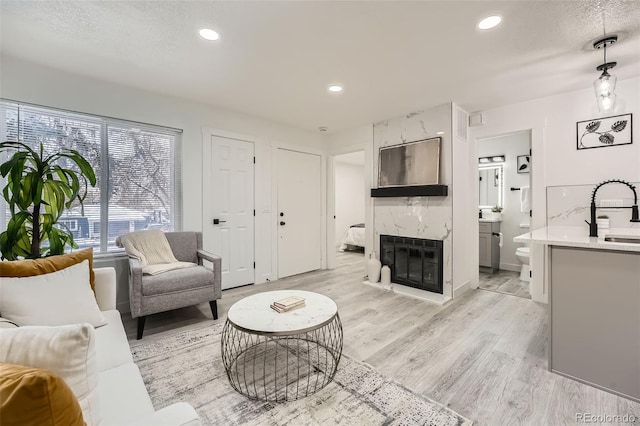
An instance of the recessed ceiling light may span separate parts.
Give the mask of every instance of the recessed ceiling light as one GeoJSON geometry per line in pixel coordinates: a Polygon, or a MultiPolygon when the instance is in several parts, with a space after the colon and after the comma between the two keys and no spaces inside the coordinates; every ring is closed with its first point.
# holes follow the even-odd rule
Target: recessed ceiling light
{"type": "Polygon", "coordinates": [[[478,28],[482,30],[486,30],[494,28],[500,24],[502,20],[501,16],[496,15],[492,15],[485,18],[481,20],[478,24],[478,28]]]}
{"type": "Polygon", "coordinates": [[[343,91],[343,87],[339,85],[331,85],[328,87],[328,91],[332,93],[340,93],[343,91]]]}
{"type": "Polygon", "coordinates": [[[319,129],[320,132],[326,132],[328,131],[328,127],[324,126],[320,126],[319,129]]]}
{"type": "Polygon", "coordinates": [[[219,34],[215,31],[211,29],[208,29],[204,28],[206,29],[201,29],[199,32],[200,36],[207,40],[214,41],[219,39],[219,34]]]}

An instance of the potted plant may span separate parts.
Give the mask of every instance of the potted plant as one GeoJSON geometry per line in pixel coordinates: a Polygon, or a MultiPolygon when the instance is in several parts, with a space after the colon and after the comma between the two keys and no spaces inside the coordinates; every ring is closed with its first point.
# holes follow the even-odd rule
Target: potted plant
{"type": "Polygon", "coordinates": [[[96,181],[95,174],[90,164],[77,150],[63,149],[58,153],[45,155],[43,144],[36,150],[21,142],[2,142],[0,146],[0,153],[15,151],[7,161],[0,165],[0,175],[8,181],[1,194],[7,203],[11,214],[6,230],[0,234],[0,250],[2,259],[11,260],[22,258],[32,259],[53,255],[63,254],[67,245],[77,249],[72,232],[58,222],[65,209],[70,207],[77,200],[84,216],[83,202],[87,194],[88,184],[95,187],[96,181]]]}
{"type": "Polygon", "coordinates": [[[610,227],[610,220],[608,215],[598,215],[596,219],[596,223],[599,229],[609,229],[610,227]]]}
{"type": "Polygon", "coordinates": [[[493,219],[500,220],[502,220],[502,212],[503,208],[501,206],[495,205],[494,205],[491,210],[493,219]]]}

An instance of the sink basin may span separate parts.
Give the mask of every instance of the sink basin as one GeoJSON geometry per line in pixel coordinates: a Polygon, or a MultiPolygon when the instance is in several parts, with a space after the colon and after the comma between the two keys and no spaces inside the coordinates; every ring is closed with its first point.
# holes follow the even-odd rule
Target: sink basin
{"type": "Polygon", "coordinates": [[[640,237],[626,236],[607,236],[609,235],[605,236],[604,241],[611,242],[623,243],[627,243],[640,244],[640,237]]]}

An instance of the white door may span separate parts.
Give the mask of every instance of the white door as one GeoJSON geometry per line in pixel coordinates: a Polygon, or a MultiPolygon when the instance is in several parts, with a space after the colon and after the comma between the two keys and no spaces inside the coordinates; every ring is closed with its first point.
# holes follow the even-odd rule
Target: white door
{"type": "Polygon", "coordinates": [[[222,137],[212,136],[211,145],[210,173],[206,173],[210,178],[203,202],[209,206],[209,216],[205,216],[204,233],[204,243],[205,249],[222,257],[222,288],[226,289],[254,283],[254,145],[250,142],[222,137]]]}
{"type": "Polygon", "coordinates": [[[278,274],[279,278],[319,269],[321,265],[321,228],[322,224],[321,201],[321,157],[317,155],[292,151],[278,148],[277,168],[278,182],[277,192],[278,196],[278,274]]]}

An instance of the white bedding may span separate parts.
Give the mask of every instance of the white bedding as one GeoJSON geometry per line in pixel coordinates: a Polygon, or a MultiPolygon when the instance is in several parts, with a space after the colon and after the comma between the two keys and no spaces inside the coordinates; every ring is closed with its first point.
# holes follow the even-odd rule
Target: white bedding
{"type": "Polygon", "coordinates": [[[349,228],[345,234],[345,235],[339,249],[340,251],[344,251],[348,246],[352,246],[365,247],[365,228],[349,228]]]}

